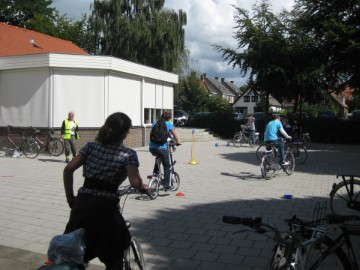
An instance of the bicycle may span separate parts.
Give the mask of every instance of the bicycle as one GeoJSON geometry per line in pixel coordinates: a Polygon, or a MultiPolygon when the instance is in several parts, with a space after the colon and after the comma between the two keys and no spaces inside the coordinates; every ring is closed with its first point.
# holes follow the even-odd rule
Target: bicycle
{"type": "MultiPolygon", "coordinates": [[[[253,232],[263,234],[276,242],[270,262],[270,270],[308,270],[323,269],[330,270],[334,269],[349,270],[360,270],[356,260],[355,253],[350,239],[350,235],[360,235],[360,228],[355,228],[351,225],[344,223],[350,221],[360,221],[360,216],[348,216],[332,215],[330,214],[319,220],[316,220],[311,222],[300,219],[295,216],[291,219],[286,220],[290,229],[289,231],[281,231],[273,225],[263,221],[261,217],[246,217],[246,218],[230,216],[223,216],[223,222],[229,224],[240,224],[251,228],[253,232]],[[342,232],[333,239],[329,237],[329,233],[337,229],[338,227],[342,232]],[[321,225],[321,221],[330,224],[341,224],[335,228],[327,228],[321,225]],[[274,233],[274,237],[267,236],[267,228],[274,233]],[[346,245],[347,254],[345,254],[343,248],[346,245]]],[[[233,234],[241,232],[242,231],[238,231],[233,234]]]]}
{"type": "Polygon", "coordinates": [[[241,129],[240,131],[235,133],[233,137],[233,145],[236,147],[240,147],[245,143],[249,143],[249,145],[252,149],[253,148],[257,145],[259,145],[259,132],[255,132],[254,137],[254,144],[252,141],[250,137],[250,129],[249,131],[246,127],[246,125],[241,125],[241,129]]]}
{"type": "Polygon", "coordinates": [[[329,195],[330,197],[330,209],[333,214],[345,214],[349,215],[358,214],[360,210],[360,176],[358,175],[336,175],[337,178],[341,176],[343,182],[335,183],[333,184],[332,189],[329,195]]]}
{"type": "MultiPolygon", "coordinates": [[[[286,142],[285,148],[289,147],[295,158],[295,163],[298,164],[302,164],[307,160],[308,156],[307,148],[305,146],[303,142],[296,141],[294,142],[286,142]]],[[[266,151],[265,143],[263,143],[257,148],[256,152],[256,156],[259,161],[261,161],[262,155],[262,153],[266,151]]],[[[276,156],[278,155],[278,151],[275,147],[274,151],[274,155],[276,156]]]]}
{"type": "Polygon", "coordinates": [[[280,165],[280,158],[279,160],[280,155],[276,153],[276,146],[272,143],[268,144],[271,150],[265,150],[263,153],[263,157],[262,157],[260,165],[262,176],[267,180],[271,179],[274,175],[276,170],[283,170],[287,175],[291,175],[293,172],[295,168],[295,159],[293,154],[290,149],[289,145],[285,145],[285,162],[289,162],[288,163],[287,165],[280,165]]]}
{"type": "Polygon", "coordinates": [[[50,155],[55,156],[59,156],[63,153],[64,149],[64,143],[58,138],[53,137],[52,134],[54,134],[54,130],[50,129],[47,133],[46,139],[45,142],[40,139],[37,135],[41,131],[31,126],[29,127],[33,130],[33,134],[31,138],[28,142],[30,144],[37,143],[40,147],[40,152],[47,151],[50,155]]]}
{"type": "Polygon", "coordinates": [[[6,129],[7,129],[7,136],[3,139],[3,144],[0,149],[0,156],[17,157],[24,155],[28,158],[32,159],[37,157],[39,153],[40,150],[40,146],[36,143],[32,144],[29,143],[28,139],[24,136],[22,136],[22,141],[19,146],[16,144],[12,138],[11,128],[13,128],[12,126],[8,125],[6,129]]]}
{"type": "MultiPolygon", "coordinates": [[[[142,270],[146,270],[145,263],[145,261],[140,243],[137,238],[132,235],[131,236],[131,240],[130,245],[124,252],[124,269],[127,270],[135,270],[137,269],[142,270]]],[[[128,196],[128,195],[133,194],[139,194],[138,193],[134,188],[129,185],[127,186],[120,186],[119,190],[118,191],[119,197],[121,200],[121,197],[126,196],[124,200],[122,208],[120,205],[120,200],[119,202],[119,209],[121,214],[123,214],[123,212],[126,200],[128,196]]],[[[131,224],[127,219],[126,222],[128,229],[130,229],[131,225],[131,224]]],[[[153,199],[151,194],[147,194],[147,196],[151,199],[153,199]]]]}
{"type": "Polygon", "coordinates": [[[304,143],[304,147],[308,149],[310,148],[311,144],[311,142],[310,133],[306,132],[308,133],[302,133],[301,139],[302,137],[302,142],[304,143]]]}
{"type": "MultiPolygon", "coordinates": [[[[152,199],[156,199],[159,194],[160,187],[161,185],[163,190],[164,188],[164,174],[161,168],[162,168],[161,164],[161,159],[157,156],[155,156],[155,164],[159,170],[158,172],[152,175],[146,176],[149,181],[149,188],[151,192],[151,195],[152,199]]],[[[176,162],[173,158],[173,157],[172,153],[176,150],[176,146],[174,142],[168,140],[167,144],[168,154],[169,152],[170,166],[170,184],[173,188],[173,192],[179,189],[180,183],[180,177],[178,173],[175,170],[174,166],[176,162]]]]}

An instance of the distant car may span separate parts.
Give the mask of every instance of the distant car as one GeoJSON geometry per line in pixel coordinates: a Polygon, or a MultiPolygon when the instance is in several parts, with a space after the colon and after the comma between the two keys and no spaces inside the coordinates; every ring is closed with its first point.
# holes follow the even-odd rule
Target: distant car
{"type": "Polygon", "coordinates": [[[336,116],[334,112],[326,111],[322,112],[319,112],[317,115],[317,119],[332,119],[336,118],[336,116]]]}
{"type": "Polygon", "coordinates": [[[241,120],[245,118],[244,114],[243,114],[239,112],[236,112],[232,114],[233,118],[233,119],[237,120],[241,120]]]}
{"type": "Polygon", "coordinates": [[[174,113],[174,124],[178,126],[182,126],[186,124],[188,120],[189,116],[184,110],[175,110],[174,113]]]}

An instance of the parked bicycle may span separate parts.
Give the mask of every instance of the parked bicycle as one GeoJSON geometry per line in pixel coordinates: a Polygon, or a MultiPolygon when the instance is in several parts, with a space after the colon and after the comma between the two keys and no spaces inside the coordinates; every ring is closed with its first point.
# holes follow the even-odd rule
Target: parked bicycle
{"type": "Polygon", "coordinates": [[[254,137],[254,144],[252,141],[250,137],[250,130],[246,128],[248,127],[245,125],[241,125],[241,129],[240,131],[235,133],[233,137],[233,145],[236,147],[240,147],[245,143],[249,143],[249,145],[252,149],[253,148],[258,145],[259,145],[259,132],[255,132],[254,137]]]}
{"type": "Polygon", "coordinates": [[[28,158],[32,159],[37,157],[40,150],[40,146],[36,143],[32,144],[30,144],[27,137],[23,136],[21,142],[18,146],[15,142],[13,138],[13,134],[11,133],[11,129],[15,128],[9,125],[8,125],[6,129],[7,131],[7,135],[4,139],[0,148],[0,156],[17,157],[24,155],[28,158]]]}
{"type": "Polygon", "coordinates": [[[285,161],[288,165],[280,165],[280,155],[276,152],[277,150],[276,146],[272,143],[268,144],[269,151],[265,149],[263,153],[263,157],[262,157],[260,165],[262,176],[267,180],[271,179],[274,175],[275,171],[282,170],[288,175],[292,174],[295,168],[295,159],[293,154],[291,150],[290,149],[289,145],[285,145],[285,161]]]}
{"type": "Polygon", "coordinates": [[[37,143],[40,147],[40,148],[39,152],[46,151],[51,155],[54,156],[59,156],[63,153],[64,149],[64,144],[59,138],[53,137],[54,131],[53,129],[50,129],[47,134],[46,139],[45,141],[42,140],[36,135],[40,133],[40,130],[30,126],[30,127],[33,131],[33,135],[31,137],[27,142],[31,145],[35,143],[37,143]]]}
{"type": "MultiPolygon", "coordinates": [[[[308,156],[308,152],[303,142],[297,141],[291,142],[293,141],[286,141],[285,144],[285,148],[289,147],[290,150],[293,154],[295,159],[295,163],[298,164],[302,164],[307,160],[308,156]]],[[[266,150],[265,143],[263,143],[257,148],[256,153],[256,157],[260,162],[263,155],[262,153],[266,150]]],[[[279,155],[278,150],[275,148],[273,153],[275,156],[279,155]]]]}
{"type": "Polygon", "coordinates": [[[331,190],[330,194],[330,208],[333,214],[343,214],[352,215],[360,213],[360,175],[337,175],[336,178],[341,177],[342,181],[338,183],[334,183],[331,190]]]}
{"type": "Polygon", "coordinates": [[[269,270],[309,270],[322,269],[331,270],[335,269],[348,270],[359,270],[354,251],[349,235],[360,235],[359,227],[355,227],[345,223],[351,221],[359,221],[360,217],[351,215],[347,216],[329,214],[322,219],[309,222],[305,220],[300,219],[295,216],[292,219],[284,220],[288,223],[289,231],[281,231],[273,225],[264,221],[261,217],[244,217],[223,216],[223,222],[230,224],[240,224],[253,229],[251,231],[262,234],[274,240],[276,244],[270,263],[269,270]],[[329,235],[336,230],[342,232],[333,240],[329,235]],[[321,223],[334,224],[341,224],[335,228],[331,227],[327,228],[321,223]],[[273,233],[273,237],[267,235],[268,229],[273,233]],[[346,246],[347,253],[342,249],[346,246]]]}
{"type": "MultiPolygon", "coordinates": [[[[155,156],[155,164],[156,164],[159,171],[156,173],[152,175],[146,176],[149,180],[149,188],[151,192],[151,195],[152,199],[156,199],[159,194],[159,190],[164,188],[164,175],[162,167],[161,159],[157,156],[155,156]]],[[[167,145],[171,167],[170,165],[170,184],[173,188],[173,192],[179,189],[180,183],[180,177],[178,173],[175,170],[174,166],[176,162],[173,158],[173,153],[176,149],[176,144],[172,141],[168,140],[167,145]]]]}

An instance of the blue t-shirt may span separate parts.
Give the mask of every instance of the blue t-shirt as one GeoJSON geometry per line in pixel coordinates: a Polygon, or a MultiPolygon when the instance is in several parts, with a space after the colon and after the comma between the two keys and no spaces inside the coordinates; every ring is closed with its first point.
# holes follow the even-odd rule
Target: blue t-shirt
{"type": "MultiPolygon", "coordinates": [[[[162,144],[164,145],[153,143],[155,142],[150,141],[149,148],[156,148],[163,149],[167,149],[167,143],[162,144]]],[[[168,134],[173,128],[173,124],[169,121],[164,122],[166,123],[168,134]]],[[[154,122],[152,125],[152,129],[154,126],[157,122],[154,122]]]]}
{"type": "Polygon", "coordinates": [[[278,133],[281,128],[283,128],[282,124],[280,120],[276,119],[277,120],[273,120],[268,123],[265,129],[264,140],[265,141],[273,141],[278,140],[278,133]]]}

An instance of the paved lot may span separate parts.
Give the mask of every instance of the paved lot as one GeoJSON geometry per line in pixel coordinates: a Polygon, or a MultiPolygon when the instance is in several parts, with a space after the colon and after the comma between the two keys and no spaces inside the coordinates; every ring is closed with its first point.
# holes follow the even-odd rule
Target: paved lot
{"type": "MultiPolygon", "coordinates": [[[[261,178],[259,165],[253,150],[246,146],[242,148],[226,147],[226,141],[196,142],[194,149],[194,159],[191,154],[192,143],[185,143],[175,151],[176,169],[181,178],[180,190],[185,196],[176,196],[176,193],[162,194],[154,201],[144,200],[135,195],[130,196],[126,202],[124,216],[132,222],[132,231],[141,241],[148,269],[266,269],[274,242],[259,235],[250,233],[232,234],[237,227],[221,223],[222,215],[231,215],[246,216],[261,215],[267,220],[285,229],[285,225],[282,220],[290,217],[294,214],[311,219],[314,206],[317,201],[326,201],[333,182],[337,181],[335,174],[340,173],[348,173],[360,174],[360,145],[351,146],[337,145],[313,145],[309,152],[309,157],[305,164],[297,166],[295,173],[290,177],[279,171],[274,179],[268,181],[261,178]],[[280,198],[286,193],[294,194],[294,198],[290,200],[280,198]],[[188,164],[194,160],[196,165],[188,164]],[[215,148],[215,142],[221,146],[215,148]]],[[[35,269],[40,266],[45,259],[49,241],[54,235],[62,233],[68,218],[69,212],[65,199],[62,180],[62,171],[64,167],[63,156],[59,158],[43,155],[33,160],[23,158],[0,158],[0,269],[13,270],[35,269]]],[[[151,173],[154,160],[146,148],[138,148],[138,153],[141,164],[140,171],[145,181],[147,174],[151,173]]],[[[89,269],[104,269],[101,263],[95,259],[89,269]]],[[[76,173],[76,185],[80,186],[82,182],[81,170],[76,173]]],[[[356,238],[357,255],[360,250],[359,242],[356,238]]]]}

